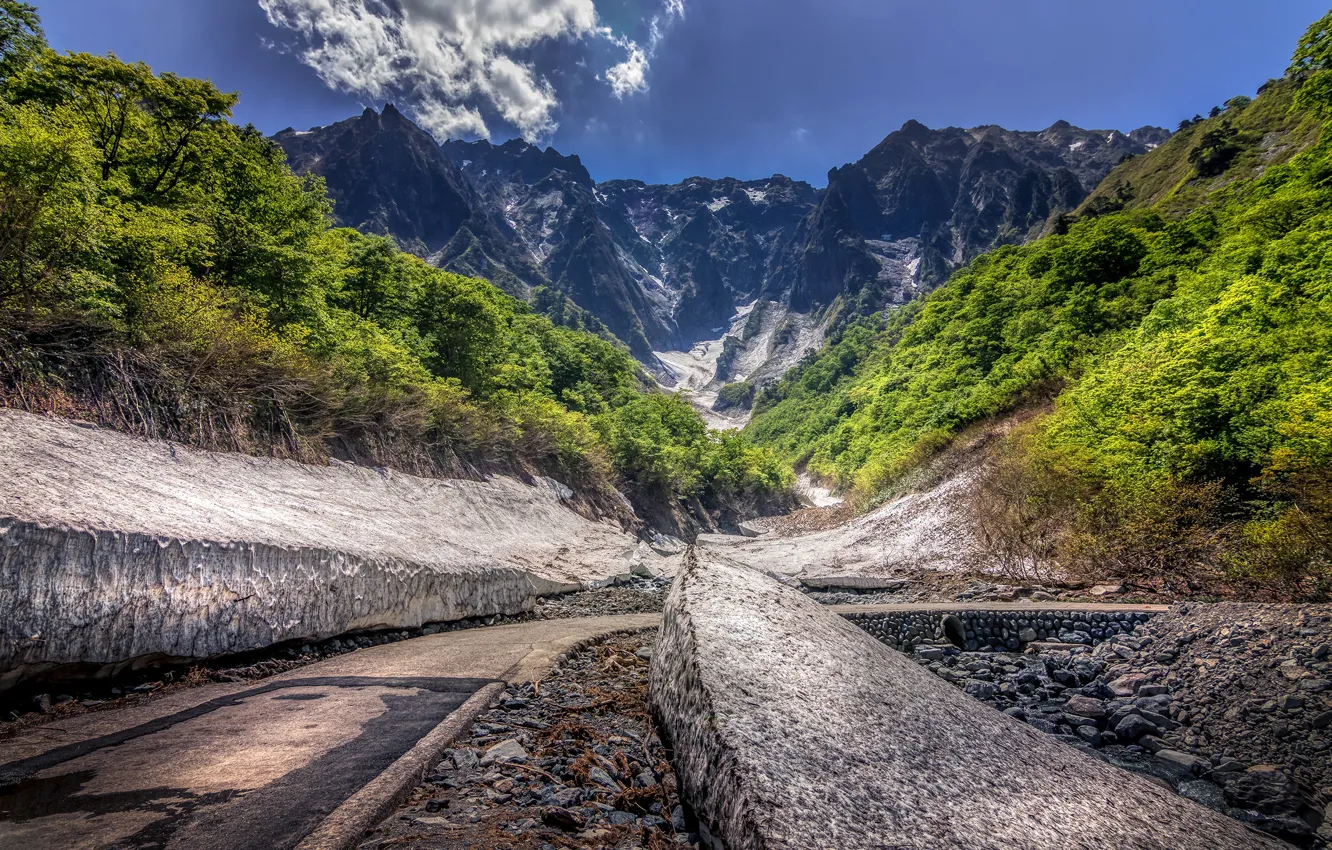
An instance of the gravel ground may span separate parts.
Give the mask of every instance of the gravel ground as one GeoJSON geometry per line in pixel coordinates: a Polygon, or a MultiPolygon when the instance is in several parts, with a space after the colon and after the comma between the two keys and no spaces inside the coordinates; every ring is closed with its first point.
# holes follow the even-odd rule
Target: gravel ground
{"type": "Polygon", "coordinates": [[[658,613],[663,610],[665,598],[672,582],[669,578],[636,578],[623,585],[544,599],[539,603],[535,616],[544,619],[559,619],[641,613],[658,613]]]}
{"type": "Polygon", "coordinates": [[[1332,607],[1227,604],[1183,606],[1155,619],[1133,635],[1117,635],[1094,648],[1076,647],[1026,655],[960,652],[950,647],[919,647],[916,660],[968,693],[1046,732],[1119,765],[1158,777],[1179,793],[1305,847],[1332,847],[1332,658],[1332,607]]]}
{"type": "Polygon", "coordinates": [[[654,630],[615,638],[573,654],[538,685],[510,686],[498,707],[483,715],[473,728],[470,740],[452,749],[408,800],[360,845],[365,850],[400,848],[423,850],[566,850],[655,850],[698,846],[676,794],[676,780],[647,707],[647,670],[655,635],[654,630]]]}

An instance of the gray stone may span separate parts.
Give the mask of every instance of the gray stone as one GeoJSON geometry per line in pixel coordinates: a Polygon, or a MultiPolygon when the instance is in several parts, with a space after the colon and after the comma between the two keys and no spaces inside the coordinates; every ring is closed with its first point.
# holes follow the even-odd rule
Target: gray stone
{"type": "Polygon", "coordinates": [[[1230,758],[1222,757],[1211,770],[1213,774],[1219,775],[1227,773],[1238,772],[1248,768],[1245,764],[1237,760],[1230,758]]]}
{"type": "Polygon", "coordinates": [[[1135,741],[1145,735],[1159,735],[1160,730],[1149,721],[1138,715],[1128,715],[1118,722],[1113,730],[1118,738],[1122,741],[1135,741]]]}
{"type": "Polygon", "coordinates": [[[597,766],[593,766],[588,772],[588,776],[591,781],[597,784],[617,792],[622,790],[618,782],[603,769],[597,766]]]}
{"type": "Polygon", "coordinates": [[[1072,696],[1066,705],[1066,710],[1070,713],[1088,718],[1098,718],[1106,716],[1106,706],[1101,700],[1081,695],[1072,696]]]}
{"type": "Polygon", "coordinates": [[[473,769],[478,765],[479,758],[475,750],[459,748],[449,750],[448,753],[455,767],[460,771],[469,771],[473,769]]]}
{"type": "Polygon", "coordinates": [[[1197,776],[1210,769],[1212,765],[1206,760],[1194,755],[1175,750],[1163,749],[1155,753],[1156,758],[1165,761],[1183,768],[1197,776]]]}
{"type": "Polygon", "coordinates": [[[1110,688],[1116,696],[1123,697],[1132,696],[1138,693],[1139,689],[1147,682],[1147,677],[1139,673],[1132,673],[1120,677],[1109,683],[1110,688]]]}
{"type": "Polygon", "coordinates": [[[964,692],[968,695],[978,700],[989,700],[994,698],[998,692],[998,686],[992,683],[981,681],[973,680],[968,682],[964,687],[964,692]]]}
{"type": "Polygon", "coordinates": [[[1093,747],[1100,747],[1102,744],[1102,736],[1100,731],[1093,725],[1084,725],[1075,727],[1075,734],[1084,742],[1093,747]]]}
{"type": "Polygon", "coordinates": [[[1278,767],[1271,765],[1257,765],[1243,772],[1226,775],[1224,788],[1227,799],[1233,806],[1257,811],[1265,815],[1298,817],[1303,807],[1303,798],[1295,784],[1278,767]]]}
{"type": "Polygon", "coordinates": [[[489,766],[497,762],[524,762],[530,756],[517,739],[508,739],[492,746],[487,749],[478,762],[480,766],[489,766]]]}

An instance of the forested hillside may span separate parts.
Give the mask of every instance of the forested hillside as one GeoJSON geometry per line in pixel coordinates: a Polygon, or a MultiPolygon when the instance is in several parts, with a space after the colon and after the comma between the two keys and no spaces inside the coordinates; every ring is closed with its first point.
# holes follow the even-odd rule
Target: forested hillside
{"type": "MultiPolygon", "coordinates": [[[[335,227],[322,180],[293,175],[279,146],[228,119],[239,95],[110,56],[55,53],[46,47],[34,8],[14,0],[0,0],[0,405],[60,414],[203,447],[320,461],[332,456],[427,474],[459,475],[498,470],[554,474],[614,513],[613,484],[655,510],[672,501],[715,512],[741,504],[754,506],[784,492],[787,475],[768,452],[752,449],[740,436],[711,434],[685,402],[658,392],[623,347],[584,332],[561,327],[485,282],[444,272],[398,250],[391,240],[335,227]]],[[[547,293],[545,312],[560,313],[562,296],[547,293]]]]}
{"type": "Polygon", "coordinates": [[[1076,214],[1052,221],[1052,235],[1028,246],[1003,248],[978,258],[931,296],[885,316],[860,322],[758,399],[750,435],[785,457],[870,498],[972,424],[1027,407],[1041,412],[1005,440],[980,488],[977,511],[985,535],[1024,569],[1052,564],[1177,584],[1204,575],[1256,582],[1279,593],[1326,595],[1332,576],[1332,248],[1332,139],[1321,128],[1332,107],[1331,15],[1315,24],[1300,44],[1287,78],[1267,85],[1256,99],[1237,97],[1205,119],[1188,120],[1164,147],[1123,163],[1076,214]]]}

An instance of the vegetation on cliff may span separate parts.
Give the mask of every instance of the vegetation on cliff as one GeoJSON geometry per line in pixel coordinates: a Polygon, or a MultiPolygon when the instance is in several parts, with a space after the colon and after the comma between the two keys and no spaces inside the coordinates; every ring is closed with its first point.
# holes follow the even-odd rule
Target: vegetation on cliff
{"type": "Polygon", "coordinates": [[[1052,399],[1053,405],[1006,440],[983,486],[985,532],[1025,568],[1053,563],[1177,586],[1218,568],[1286,594],[1327,594],[1332,576],[1332,188],[1332,137],[1321,130],[1332,104],[1331,15],[1314,25],[1299,47],[1287,78],[1267,85],[1256,99],[1236,98],[1210,118],[1193,121],[1163,147],[1121,165],[1075,216],[1055,221],[1052,235],[1024,247],[1002,248],[977,259],[931,296],[886,316],[864,319],[758,399],[750,436],[784,456],[870,496],[945,445],[968,424],[1052,399]]]}
{"type": "Polygon", "coordinates": [[[279,146],[228,119],[238,95],[110,56],[55,53],[46,47],[34,8],[14,0],[0,0],[0,403],[35,411],[50,411],[203,447],[319,460],[332,455],[429,474],[473,474],[489,469],[545,471],[593,493],[607,494],[613,482],[645,501],[699,500],[707,510],[766,499],[787,487],[789,477],[770,454],[734,436],[712,435],[685,402],[658,394],[624,348],[590,333],[556,325],[486,282],[447,273],[397,249],[393,241],[335,227],[322,181],[293,175],[279,146]]]}

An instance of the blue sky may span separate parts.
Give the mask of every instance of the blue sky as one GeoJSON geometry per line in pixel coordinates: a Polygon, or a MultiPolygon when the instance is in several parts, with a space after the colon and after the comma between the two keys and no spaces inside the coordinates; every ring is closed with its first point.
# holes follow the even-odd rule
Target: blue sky
{"type": "Polygon", "coordinates": [[[1325,0],[1118,0],[1114,3],[1057,0],[353,0],[35,0],[55,49],[114,53],[180,74],[212,78],[222,89],[242,91],[237,117],[269,132],[331,123],[390,99],[441,136],[488,136],[498,143],[517,134],[581,156],[596,179],[629,177],[665,183],[696,175],[756,178],[778,172],[824,186],[827,169],[858,158],[911,117],[931,126],[997,124],[1016,129],[1041,129],[1061,118],[1088,128],[1129,130],[1150,123],[1168,127],[1282,73],[1300,33],[1328,8],[1325,0]]]}

